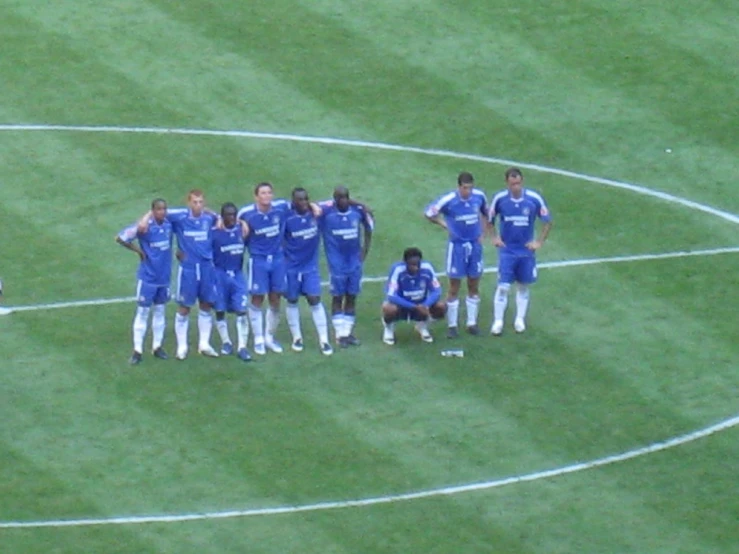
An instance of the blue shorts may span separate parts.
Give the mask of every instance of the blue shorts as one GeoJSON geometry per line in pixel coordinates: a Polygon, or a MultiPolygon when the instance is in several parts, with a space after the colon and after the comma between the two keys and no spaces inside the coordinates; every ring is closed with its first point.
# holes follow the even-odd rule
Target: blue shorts
{"type": "Polygon", "coordinates": [[[198,301],[214,305],[217,297],[217,285],[216,281],[215,268],[211,262],[204,262],[188,266],[180,265],[178,271],[176,299],[179,304],[186,307],[191,307],[198,301]]]}
{"type": "Polygon", "coordinates": [[[520,252],[520,253],[499,250],[498,282],[509,284],[516,282],[523,284],[530,284],[536,282],[537,278],[536,257],[531,253],[520,252]]]}
{"type": "Polygon", "coordinates": [[[330,294],[335,297],[348,295],[357,296],[361,291],[361,286],[363,270],[361,265],[354,270],[355,271],[338,273],[331,272],[330,279],[330,294]]]}
{"type": "Polygon", "coordinates": [[[248,278],[248,290],[251,295],[265,295],[272,292],[279,293],[284,293],[286,289],[286,269],[284,257],[282,254],[273,256],[251,256],[248,262],[249,277],[248,278]]]}
{"type": "Polygon", "coordinates": [[[216,269],[217,285],[217,298],[215,304],[216,311],[220,312],[243,313],[247,312],[248,301],[246,281],[242,271],[228,271],[220,269],[216,269]]]}
{"type": "Polygon", "coordinates": [[[151,284],[138,279],[136,291],[136,298],[139,306],[144,307],[149,307],[153,304],[159,305],[167,303],[170,298],[169,286],[166,285],[151,284]]]}
{"type": "Polygon", "coordinates": [[[408,308],[403,307],[399,307],[398,313],[395,318],[395,321],[424,321],[425,319],[421,317],[416,310],[412,310],[408,308]]]}
{"type": "Polygon", "coordinates": [[[321,284],[320,275],[318,269],[312,269],[307,271],[303,271],[288,269],[286,272],[286,279],[287,287],[285,297],[291,301],[296,301],[301,296],[320,296],[321,292],[321,284]]]}
{"type": "Polygon", "coordinates": [[[477,241],[470,242],[449,242],[447,252],[447,262],[446,269],[448,277],[454,279],[471,278],[473,279],[480,278],[483,272],[483,246],[477,241]]]}

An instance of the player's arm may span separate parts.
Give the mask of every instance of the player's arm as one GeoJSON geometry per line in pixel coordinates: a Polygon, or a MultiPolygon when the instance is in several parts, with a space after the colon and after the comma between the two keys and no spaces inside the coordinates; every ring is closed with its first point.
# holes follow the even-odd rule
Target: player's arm
{"type": "Polygon", "coordinates": [[[541,202],[538,207],[537,216],[543,223],[540,233],[537,239],[526,244],[526,246],[529,250],[536,251],[542,246],[547,239],[552,227],[553,222],[551,216],[545,203],[541,202]]]}
{"type": "Polygon", "coordinates": [[[349,199],[349,205],[358,207],[363,210],[367,213],[373,216],[374,215],[374,211],[366,204],[360,201],[358,201],[352,198],[349,199]]]}
{"type": "Polygon", "coordinates": [[[127,249],[136,253],[142,261],[146,259],[146,256],[140,246],[134,242],[138,235],[137,228],[138,230],[138,224],[127,228],[117,235],[115,239],[117,243],[127,249]]]}
{"type": "Polygon", "coordinates": [[[495,221],[497,216],[497,212],[496,207],[497,203],[492,203],[489,209],[487,220],[488,224],[487,231],[489,235],[493,245],[497,247],[504,247],[505,244],[500,236],[497,231],[495,225],[495,221]]]}
{"type": "Polygon", "coordinates": [[[448,231],[448,226],[442,212],[444,206],[442,200],[438,200],[428,206],[425,211],[424,214],[427,220],[428,220],[432,223],[437,225],[448,231]]]}
{"type": "Polygon", "coordinates": [[[242,220],[238,220],[241,226],[242,233],[242,237],[245,241],[247,239],[250,233],[250,228],[248,224],[245,220],[241,219],[242,220]]]}
{"type": "Polygon", "coordinates": [[[323,213],[323,210],[319,204],[311,201],[309,205],[312,213],[315,218],[320,218],[323,213]]]}
{"type": "Polygon", "coordinates": [[[363,211],[363,222],[364,226],[363,241],[361,257],[362,261],[366,259],[369,253],[371,245],[374,228],[374,220],[371,214],[367,211],[363,211]]]}
{"type": "Polygon", "coordinates": [[[153,217],[153,211],[149,210],[139,219],[136,225],[137,232],[140,234],[144,234],[148,231],[150,219],[153,217]]]}
{"type": "Polygon", "coordinates": [[[546,241],[552,227],[553,222],[550,220],[543,223],[539,236],[537,239],[526,244],[526,247],[530,250],[535,251],[539,249],[544,243],[546,241]]]}
{"type": "Polygon", "coordinates": [[[483,232],[480,238],[480,242],[484,243],[485,239],[491,236],[491,229],[492,225],[489,219],[489,213],[487,203],[485,197],[482,197],[482,202],[480,206],[480,219],[483,232]]]}
{"type": "Polygon", "coordinates": [[[433,278],[429,286],[429,291],[427,296],[423,303],[427,308],[429,308],[438,302],[441,298],[442,294],[442,290],[441,285],[436,276],[432,271],[433,278]]]}

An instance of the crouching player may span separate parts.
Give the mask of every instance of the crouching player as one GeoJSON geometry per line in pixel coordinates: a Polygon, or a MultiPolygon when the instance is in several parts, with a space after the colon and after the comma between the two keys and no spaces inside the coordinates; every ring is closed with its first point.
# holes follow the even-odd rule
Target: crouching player
{"type": "Polygon", "coordinates": [[[441,319],[446,315],[447,305],[441,298],[442,290],[433,267],[429,262],[424,262],[421,250],[412,246],[404,251],[402,262],[395,263],[391,268],[385,290],[386,298],[382,306],[382,315],[384,327],[383,342],[389,345],[395,344],[395,322],[404,320],[417,322],[415,327],[424,342],[433,342],[433,337],[428,329],[428,324],[431,319],[441,319]]]}

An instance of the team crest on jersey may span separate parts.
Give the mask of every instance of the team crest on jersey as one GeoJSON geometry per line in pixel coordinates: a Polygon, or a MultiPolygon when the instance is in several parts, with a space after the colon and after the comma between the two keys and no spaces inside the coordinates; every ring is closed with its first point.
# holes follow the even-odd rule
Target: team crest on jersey
{"type": "Polygon", "coordinates": [[[275,215],[274,217],[273,215],[272,222],[274,224],[278,224],[280,220],[279,217],[280,216],[275,215]]]}
{"type": "Polygon", "coordinates": [[[202,221],[201,225],[204,230],[207,230],[208,228],[208,222],[209,221],[206,220],[202,221]]]}
{"type": "Polygon", "coordinates": [[[530,213],[530,211],[528,207],[524,207],[522,214],[528,216],[530,213]]]}
{"type": "Polygon", "coordinates": [[[360,228],[359,227],[359,221],[354,221],[353,223],[353,227],[356,229],[360,228]]]}

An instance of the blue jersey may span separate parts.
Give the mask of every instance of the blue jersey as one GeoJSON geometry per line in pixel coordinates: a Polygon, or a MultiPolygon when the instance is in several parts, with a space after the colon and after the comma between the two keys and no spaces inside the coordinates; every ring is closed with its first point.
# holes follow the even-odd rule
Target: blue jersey
{"type": "Polygon", "coordinates": [[[189,208],[168,208],[167,218],[172,225],[174,233],[177,237],[178,248],[185,253],[185,258],[180,264],[187,267],[206,262],[210,262],[213,258],[212,237],[212,229],[217,221],[217,216],[211,212],[203,212],[198,216],[194,216],[189,208]]]}
{"type": "Polygon", "coordinates": [[[496,194],[492,199],[489,214],[489,221],[495,225],[496,216],[500,221],[499,234],[506,246],[501,249],[508,252],[523,253],[531,252],[524,245],[534,240],[535,226],[535,221],[537,217],[546,222],[551,221],[551,217],[543,197],[538,193],[528,189],[524,189],[521,198],[514,199],[507,189],[496,194]]]}
{"type": "Polygon", "coordinates": [[[214,264],[216,268],[226,271],[237,272],[242,270],[244,261],[245,243],[243,238],[241,225],[237,223],[233,228],[213,229],[212,234],[214,258],[214,264]]]}
{"type": "Polygon", "coordinates": [[[242,207],[238,213],[238,218],[246,222],[249,227],[249,235],[247,239],[247,244],[250,255],[267,256],[279,255],[283,253],[283,239],[285,222],[290,206],[286,200],[282,199],[273,200],[268,212],[262,212],[254,202],[242,207]]]}
{"type": "Polygon", "coordinates": [[[285,224],[284,247],[288,270],[310,271],[318,269],[319,246],[320,240],[318,221],[310,210],[301,215],[292,208],[288,214],[285,224]]]}
{"type": "Polygon", "coordinates": [[[441,286],[433,266],[427,262],[422,262],[418,272],[413,275],[408,272],[406,263],[401,261],[394,264],[390,270],[385,289],[386,299],[403,307],[409,308],[422,304],[430,307],[441,298],[441,286]]]}
{"type": "Polygon", "coordinates": [[[353,272],[362,265],[361,253],[362,247],[360,227],[364,227],[365,233],[374,231],[374,221],[370,214],[361,205],[350,205],[346,212],[340,212],[333,201],[320,203],[323,210],[321,221],[321,227],[327,259],[330,271],[335,274],[353,272]]]}
{"type": "Polygon", "coordinates": [[[170,283],[172,260],[172,254],[171,250],[173,234],[172,225],[165,219],[160,225],[152,218],[150,218],[147,233],[138,233],[136,224],[128,227],[120,232],[118,237],[125,242],[129,243],[137,239],[141,250],[146,254],[146,259],[140,262],[137,273],[137,278],[145,283],[166,286],[170,283]]]}
{"type": "Polygon", "coordinates": [[[426,217],[433,217],[440,214],[444,216],[449,232],[449,242],[473,242],[478,240],[483,232],[483,226],[481,218],[487,216],[487,204],[485,194],[477,189],[472,189],[470,196],[467,200],[461,198],[458,191],[453,191],[439,198],[428,206],[425,212],[426,217]]]}

